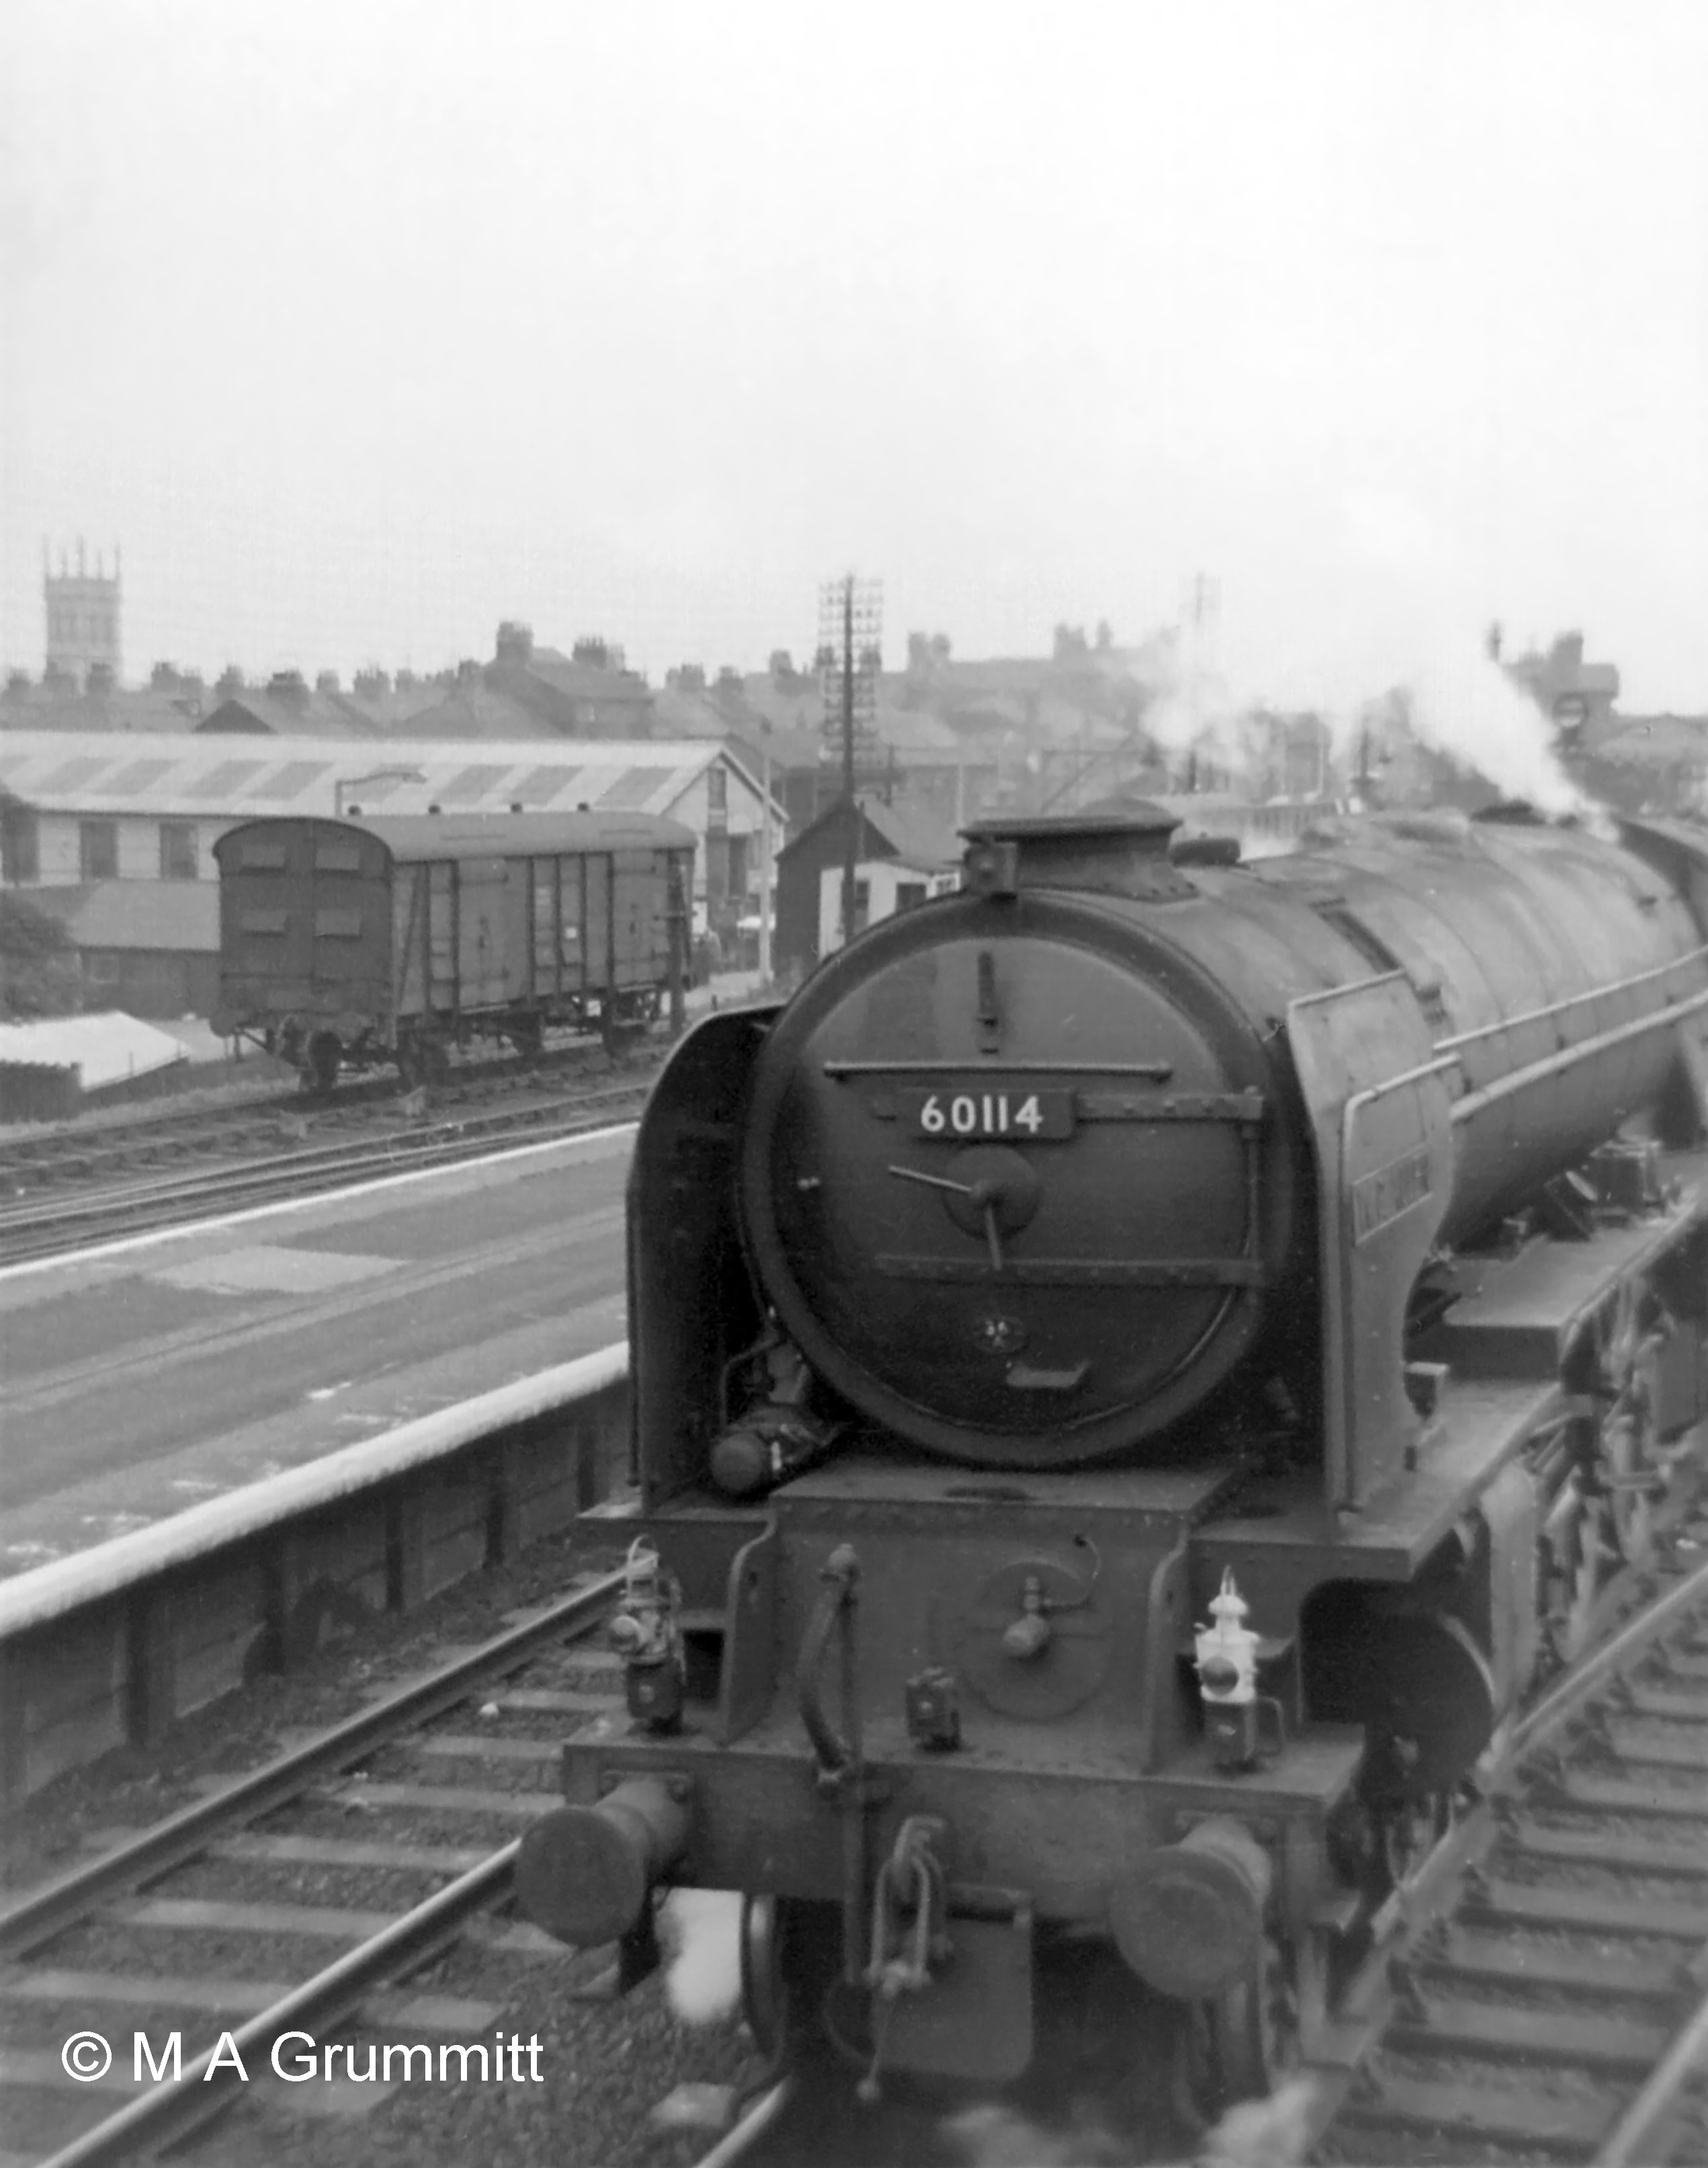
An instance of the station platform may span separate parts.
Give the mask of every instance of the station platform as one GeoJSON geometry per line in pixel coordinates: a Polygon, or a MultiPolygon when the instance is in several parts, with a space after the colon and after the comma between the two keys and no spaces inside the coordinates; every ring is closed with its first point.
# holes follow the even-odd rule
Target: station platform
{"type": "Polygon", "coordinates": [[[623,1193],[634,1134],[625,1128],[584,1138],[516,1148],[447,1170],[418,1171],[382,1182],[0,1273],[0,1333],[7,1390],[0,1482],[0,1576],[21,1572],[621,1339],[626,1332],[623,1193]]]}

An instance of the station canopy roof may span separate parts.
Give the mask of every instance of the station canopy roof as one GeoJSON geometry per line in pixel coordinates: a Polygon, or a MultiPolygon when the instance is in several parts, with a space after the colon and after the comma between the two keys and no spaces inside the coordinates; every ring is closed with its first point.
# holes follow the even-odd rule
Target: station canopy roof
{"type": "Polygon", "coordinates": [[[509,811],[622,810],[667,814],[707,768],[729,757],[717,741],[581,740],[454,742],[432,739],[368,741],[213,733],[71,732],[0,731],[0,790],[41,811],[111,816],[126,814],[228,819],[350,811],[390,816],[441,811],[448,816],[509,811]]]}

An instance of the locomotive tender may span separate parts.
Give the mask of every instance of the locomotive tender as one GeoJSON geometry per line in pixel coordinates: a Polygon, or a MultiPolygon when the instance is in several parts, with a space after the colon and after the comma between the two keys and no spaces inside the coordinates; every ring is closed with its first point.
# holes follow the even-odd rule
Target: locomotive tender
{"type": "Polygon", "coordinates": [[[1303,853],[1249,867],[1176,863],[1166,815],[1128,811],[973,828],[963,890],[881,923],[824,964],[789,1004],[713,1016],[678,1047],[641,1124],[630,1194],[636,1538],[615,1639],[625,1655],[628,1713],[566,1743],[564,1805],[529,1831],[517,1869],[524,1909],[568,1942],[621,1941],[627,1979],[648,1964],[652,1891],[668,1880],[743,1891],[746,2011],[769,2047],[817,2018],[866,2070],[1002,2083],[1027,2068],[1047,2019],[1166,2029],[1207,2100],[1264,2087],[1280,2059],[1319,2045],[1337,1975],[1367,1943],[1373,1914],[1435,1842],[1528,1688],[1578,1648],[1647,1560],[1708,1446],[1708,829],[1628,821],[1617,844],[1529,816],[1419,816],[1342,825],[1303,853]]]}
{"type": "Polygon", "coordinates": [[[609,1040],[621,1027],[650,1021],[683,967],[694,837],[682,826],[645,813],[577,813],[353,818],[282,817],[245,822],[226,832],[214,847],[220,876],[220,999],[213,1027],[223,1034],[254,1034],[302,1068],[305,1081],[329,1090],[342,1065],[395,1061],[407,1084],[443,1074],[451,1046],[477,1036],[508,1038],[525,1050],[537,1048],[546,1025],[597,1026],[609,1040]]]}

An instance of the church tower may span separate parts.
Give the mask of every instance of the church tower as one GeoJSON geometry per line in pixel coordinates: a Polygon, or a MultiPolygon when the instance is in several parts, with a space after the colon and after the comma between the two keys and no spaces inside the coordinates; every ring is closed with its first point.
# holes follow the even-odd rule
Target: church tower
{"type": "Polygon", "coordinates": [[[120,667],[120,561],[116,545],[109,573],[98,554],[93,573],[89,571],[83,543],[79,539],[75,572],[68,569],[66,554],[61,550],[58,574],[52,571],[44,544],[43,575],[46,628],[46,671],[50,678],[56,673],[70,676],[81,688],[88,686],[93,672],[100,670],[108,685],[118,684],[120,667]]]}

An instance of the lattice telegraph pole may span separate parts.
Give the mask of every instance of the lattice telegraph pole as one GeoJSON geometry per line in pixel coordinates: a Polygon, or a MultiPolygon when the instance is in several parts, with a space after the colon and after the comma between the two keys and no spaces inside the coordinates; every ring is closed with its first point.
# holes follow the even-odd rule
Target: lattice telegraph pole
{"type": "Polygon", "coordinates": [[[882,582],[860,580],[851,572],[820,587],[820,641],[815,659],[823,689],[822,731],[829,742],[840,744],[843,776],[843,798],[848,814],[841,900],[842,938],[845,944],[854,933],[856,877],[861,824],[856,784],[856,743],[870,761],[874,747],[878,683],[881,665],[882,582]]]}

